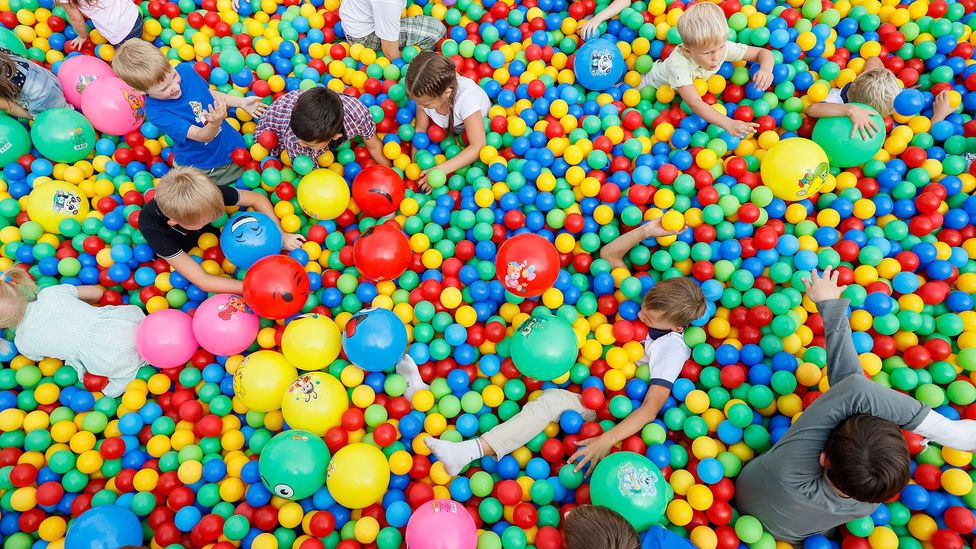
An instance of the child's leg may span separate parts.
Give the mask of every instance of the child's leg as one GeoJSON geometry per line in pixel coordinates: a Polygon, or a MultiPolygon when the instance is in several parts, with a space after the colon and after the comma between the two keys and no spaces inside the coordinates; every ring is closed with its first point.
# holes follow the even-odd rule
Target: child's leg
{"type": "Polygon", "coordinates": [[[396,367],[396,372],[405,378],[407,386],[404,395],[407,399],[411,400],[415,393],[423,389],[429,389],[429,385],[424,382],[420,375],[419,370],[415,362],[409,354],[405,354],[398,363],[396,367]]]}
{"type": "Polygon", "coordinates": [[[401,19],[400,44],[402,48],[411,45],[416,45],[423,50],[433,50],[438,42],[446,33],[446,29],[443,24],[438,19],[428,16],[416,16],[401,19]]]}

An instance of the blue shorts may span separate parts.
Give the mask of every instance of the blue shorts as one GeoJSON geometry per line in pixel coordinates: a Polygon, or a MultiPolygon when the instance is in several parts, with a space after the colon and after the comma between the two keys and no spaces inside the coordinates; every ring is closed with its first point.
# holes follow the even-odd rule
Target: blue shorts
{"type": "Polygon", "coordinates": [[[38,66],[33,68],[27,73],[25,82],[17,101],[34,117],[47,110],[55,108],[72,108],[65,99],[61,85],[55,75],[51,72],[38,66]]]}
{"type": "Polygon", "coordinates": [[[121,40],[117,43],[111,44],[116,48],[128,40],[136,38],[141,39],[143,34],[144,28],[144,22],[141,15],[137,19],[135,23],[129,33],[121,40]]]}

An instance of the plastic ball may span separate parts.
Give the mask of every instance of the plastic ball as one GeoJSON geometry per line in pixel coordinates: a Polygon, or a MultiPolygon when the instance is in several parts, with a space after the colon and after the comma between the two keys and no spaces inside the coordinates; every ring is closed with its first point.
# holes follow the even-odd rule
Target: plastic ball
{"type": "Polygon", "coordinates": [[[309,296],[310,284],[308,276],[301,264],[290,257],[281,255],[273,255],[257,260],[247,271],[244,278],[244,297],[247,304],[259,315],[266,318],[283,319],[297,314],[304,306],[309,296]]]}
{"type": "Polygon", "coordinates": [[[341,382],[331,375],[323,372],[309,372],[301,375],[290,384],[282,397],[281,408],[284,419],[291,427],[306,430],[321,438],[329,429],[341,423],[343,413],[350,407],[346,391],[341,382]]]}
{"type": "Polygon", "coordinates": [[[280,409],[284,394],[297,375],[297,370],[278,352],[267,350],[261,350],[246,356],[237,368],[233,378],[234,384],[234,391],[237,397],[248,409],[258,412],[268,412],[280,409]]]}
{"type": "Polygon", "coordinates": [[[605,90],[618,83],[626,70],[626,63],[618,46],[609,40],[598,38],[588,41],[576,51],[573,66],[576,79],[581,85],[590,90],[597,91],[605,90]]]}
{"type": "Polygon", "coordinates": [[[149,314],[139,325],[136,335],[136,346],[140,356],[150,364],[159,368],[176,368],[187,363],[199,347],[193,332],[193,322],[190,316],[181,311],[173,309],[163,309],[149,314]]]}
{"type": "Polygon", "coordinates": [[[776,197],[786,201],[802,200],[816,194],[826,181],[829,174],[829,163],[827,155],[817,143],[803,138],[788,138],[777,143],[767,151],[760,165],[763,184],[770,189],[776,197]]]}
{"type": "Polygon", "coordinates": [[[594,504],[608,507],[615,510],[640,532],[661,521],[668,503],[673,496],[673,491],[658,467],[645,457],[632,452],[616,452],[601,461],[593,472],[590,484],[590,496],[594,504]]]}
{"type": "Polygon", "coordinates": [[[67,108],[57,108],[44,111],[36,117],[30,133],[32,142],[43,155],[52,161],[66,163],[72,163],[87,157],[95,147],[96,135],[91,123],[82,114],[67,108]]]}
{"type": "Polygon", "coordinates": [[[99,78],[87,85],[84,89],[81,99],[81,108],[83,113],[97,130],[103,133],[114,135],[124,135],[139,128],[145,119],[145,96],[137,92],[122,80],[114,76],[99,78]]]}
{"type": "Polygon", "coordinates": [[[31,145],[30,136],[26,128],[22,124],[12,117],[5,115],[0,115],[0,168],[15,162],[22,156],[30,152],[31,145]]]}
{"type": "Polygon", "coordinates": [[[309,314],[298,317],[287,324],[281,337],[281,349],[285,358],[297,368],[301,370],[319,370],[331,364],[338,356],[341,350],[341,334],[338,328],[330,318],[317,314],[309,314]]]}
{"type": "Polygon", "coordinates": [[[355,315],[346,323],[342,337],[342,347],[351,362],[366,371],[375,372],[383,371],[396,365],[406,351],[408,342],[406,329],[399,317],[389,310],[378,308],[368,308],[361,311],[355,315]]]}
{"type": "Polygon", "coordinates": [[[512,336],[512,359],[519,371],[525,375],[544,381],[553,380],[568,372],[576,361],[579,351],[578,341],[571,325],[560,317],[542,315],[531,317],[522,324],[512,336]]]}
{"type": "Polygon", "coordinates": [[[379,218],[396,212],[405,195],[405,185],[403,179],[393,170],[384,166],[374,165],[366,168],[357,175],[353,181],[351,191],[352,197],[363,213],[371,217],[379,218]]]}
{"type": "Polygon", "coordinates": [[[560,265],[558,252],[551,242],[540,236],[528,232],[508,239],[499,247],[495,262],[497,278],[502,282],[506,290],[521,297],[531,297],[540,295],[553,286],[559,274],[560,265]]]}
{"type": "Polygon", "coordinates": [[[870,111],[870,119],[875,123],[877,128],[872,137],[866,139],[858,132],[854,132],[852,123],[849,117],[845,116],[823,118],[818,120],[814,128],[812,138],[825,152],[831,165],[838,167],[848,167],[862,165],[873,157],[883,147],[885,138],[884,121],[878,113],[865,104],[853,104],[870,111]]]}
{"type": "Polygon", "coordinates": [[[299,204],[306,214],[314,219],[323,220],[329,220],[337,218],[348,206],[350,198],[350,191],[349,186],[343,178],[335,172],[327,169],[316,169],[302,177],[297,188],[297,198],[299,204]]]}
{"type": "Polygon", "coordinates": [[[249,268],[259,259],[280,253],[282,246],[282,233],[276,224],[266,215],[259,212],[241,212],[234,215],[223,227],[220,237],[220,246],[226,258],[240,268],[249,268]]]}
{"type": "Polygon", "coordinates": [[[327,467],[330,457],[329,449],[320,437],[306,431],[291,429],[275,435],[262,449],[258,461],[261,481],[274,495],[291,500],[299,500],[311,496],[325,484],[327,467]]]}
{"type": "Polygon", "coordinates": [[[85,55],[77,55],[70,57],[61,63],[56,74],[58,79],[61,84],[65,98],[71,105],[77,108],[82,108],[82,95],[87,86],[101,78],[115,78],[115,74],[109,64],[96,57],[85,55]]]}
{"type": "Polygon", "coordinates": [[[374,281],[391,280],[396,278],[403,274],[410,265],[412,258],[409,239],[400,229],[390,223],[371,227],[363,232],[353,246],[353,261],[357,268],[369,279],[374,281]]]}
{"type": "Polygon", "coordinates": [[[89,202],[78,187],[69,183],[57,181],[49,181],[37,185],[31,192],[27,200],[27,211],[30,218],[38,223],[49,233],[60,234],[60,224],[65,220],[73,220],[81,223],[89,213],[89,202]]]}
{"type": "Polygon", "coordinates": [[[389,462],[378,448],[364,443],[354,443],[340,449],[336,452],[328,466],[327,479],[326,483],[329,491],[339,504],[350,509],[362,509],[379,501],[387,491],[390,480],[389,462]]]}
{"type": "Polygon", "coordinates": [[[474,520],[463,505],[453,500],[436,499],[420,506],[412,514],[406,528],[405,540],[408,545],[417,549],[474,549],[477,545],[477,531],[474,520]],[[438,535],[431,535],[435,530],[438,535]]]}
{"type": "Polygon", "coordinates": [[[119,547],[130,545],[138,546],[143,544],[143,531],[139,519],[131,510],[115,505],[105,505],[87,510],[78,517],[67,531],[64,542],[65,549],[115,549],[119,547]]]}
{"type": "Polygon", "coordinates": [[[242,353],[254,342],[260,328],[258,316],[253,313],[247,305],[243,297],[231,294],[219,294],[205,300],[197,309],[193,316],[192,325],[194,336],[201,347],[213,354],[225,356],[242,353]]]}

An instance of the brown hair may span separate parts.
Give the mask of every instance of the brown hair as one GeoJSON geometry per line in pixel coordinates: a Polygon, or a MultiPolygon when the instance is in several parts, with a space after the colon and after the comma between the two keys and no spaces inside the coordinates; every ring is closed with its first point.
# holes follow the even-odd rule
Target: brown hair
{"type": "Polygon", "coordinates": [[[0,274],[0,328],[12,328],[18,325],[22,320],[27,307],[28,303],[35,301],[38,291],[38,287],[27,271],[20,265],[15,265],[0,274]]]}
{"type": "Polygon", "coordinates": [[[175,167],[159,180],[156,190],[155,201],[161,212],[170,219],[182,225],[197,224],[209,224],[221,216],[225,210],[222,194],[217,185],[201,170],[190,167],[175,167]]]}
{"type": "Polygon", "coordinates": [[[0,98],[11,100],[15,99],[21,94],[21,89],[13,82],[12,78],[17,72],[17,67],[12,55],[8,55],[5,51],[0,51],[0,98]]]}
{"type": "Polygon", "coordinates": [[[119,47],[112,62],[112,67],[117,76],[138,91],[146,92],[151,88],[161,83],[173,69],[169,61],[161,51],[150,43],[140,39],[130,39],[119,47]]]}
{"type": "Polygon", "coordinates": [[[900,492],[910,481],[910,458],[907,443],[899,427],[892,422],[870,415],[854,415],[833,429],[824,447],[824,454],[828,461],[826,468],[826,477],[837,489],[855,500],[872,503],[881,503],[888,500],[900,492]]]}
{"type": "Polygon", "coordinates": [[[847,94],[850,102],[865,104],[875,109],[883,117],[890,115],[894,110],[893,106],[895,98],[902,90],[901,84],[893,72],[883,67],[878,67],[859,74],[851,83],[847,94]]]}
{"type": "Polygon", "coordinates": [[[641,543],[636,531],[632,525],[618,513],[606,507],[589,505],[583,505],[570,512],[565,520],[563,531],[566,549],[640,549],[641,543]]]}
{"type": "Polygon", "coordinates": [[[694,282],[688,278],[678,277],[659,282],[646,293],[642,301],[641,309],[656,311],[662,314],[668,320],[680,326],[686,326],[703,315],[706,309],[706,302],[701,288],[694,282]]]}
{"type": "Polygon", "coordinates": [[[449,101],[451,108],[449,109],[447,130],[449,135],[453,135],[454,123],[453,107],[458,91],[457,71],[455,65],[448,58],[433,52],[425,51],[420,53],[410,62],[405,75],[405,85],[408,96],[412,98],[426,97],[433,98],[439,97],[449,89],[452,89],[449,101]]]}

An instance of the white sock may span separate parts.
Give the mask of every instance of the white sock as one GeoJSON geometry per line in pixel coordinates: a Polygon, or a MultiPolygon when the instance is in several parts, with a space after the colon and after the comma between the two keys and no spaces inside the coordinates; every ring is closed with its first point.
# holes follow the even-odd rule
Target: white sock
{"type": "Polygon", "coordinates": [[[424,443],[432,452],[438,460],[443,463],[446,471],[450,476],[455,476],[472,461],[482,458],[483,454],[479,440],[475,439],[459,442],[453,442],[429,437],[424,439],[424,443]]]}
{"type": "Polygon", "coordinates": [[[404,395],[408,400],[412,400],[415,393],[421,390],[430,388],[430,386],[424,382],[420,375],[418,366],[408,353],[403,355],[396,367],[396,373],[405,378],[406,382],[406,388],[404,395]]]}
{"type": "Polygon", "coordinates": [[[651,74],[650,72],[643,75],[642,75],[640,83],[637,89],[641,89],[648,86],[650,84],[651,78],[651,74]]]}

